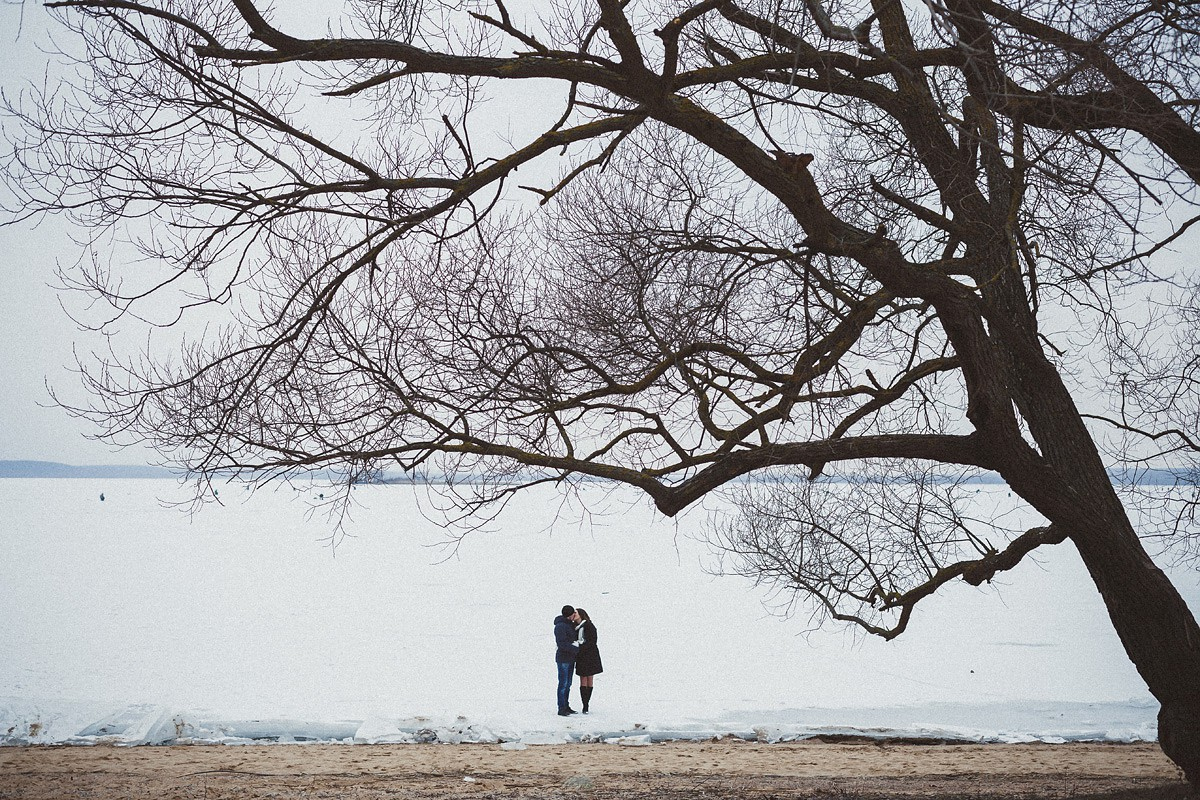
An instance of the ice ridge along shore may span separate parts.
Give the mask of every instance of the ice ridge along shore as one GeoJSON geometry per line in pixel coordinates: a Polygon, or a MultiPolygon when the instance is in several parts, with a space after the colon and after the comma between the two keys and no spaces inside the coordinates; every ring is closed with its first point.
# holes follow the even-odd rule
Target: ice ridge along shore
{"type": "Polygon", "coordinates": [[[607,711],[567,718],[501,712],[475,718],[454,714],[413,715],[404,717],[366,716],[360,719],[233,718],[202,711],[187,711],[150,703],[121,706],[76,702],[40,702],[8,697],[0,701],[0,745],[67,744],[161,745],[195,743],[231,744],[316,742],[337,743],[499,743],[508,746],[593,742],[634,745],[673,740],[701,740],[729,737],[773,743],[823,737],[843,737],[996,743],[1132,742],[1156,740],[1156,705],[1138,699],[1119,704],[1063,702],[974,704],[933,703],[885,708],[815,708],[728,712],[709,720],[659,714],[640,721],[626,712],[607,711]]]}

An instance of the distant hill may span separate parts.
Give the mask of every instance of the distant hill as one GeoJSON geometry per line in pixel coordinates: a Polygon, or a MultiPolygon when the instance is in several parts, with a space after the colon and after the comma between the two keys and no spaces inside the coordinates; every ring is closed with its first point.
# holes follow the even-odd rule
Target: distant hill
{"type": "Polygon", "coordinates": [[[124,479],[173,478],[175,474],[164,468],[150,466],[112,465],[92,465],[78,466],[46,461],[22,460],[0,460],[0,478],[103,478],[124,479]]]}

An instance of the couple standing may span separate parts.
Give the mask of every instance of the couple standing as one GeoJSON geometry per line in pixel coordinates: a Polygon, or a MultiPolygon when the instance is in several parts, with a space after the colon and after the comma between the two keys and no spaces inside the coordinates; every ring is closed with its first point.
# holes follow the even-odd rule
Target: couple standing
{"type": "Polygon", "coordinates": [[[593,677],[603,671],[600,655],[597,645],[597,630],[584,609],[565,605],[554,621],[554,632],[557,646],[556,659],[558,671],[558,716],[567,716],[578,712],[568,706],[573,671],[580,676],[580,691],[583,713],[589,713],[589,705],[593,689],[593,677]]]}

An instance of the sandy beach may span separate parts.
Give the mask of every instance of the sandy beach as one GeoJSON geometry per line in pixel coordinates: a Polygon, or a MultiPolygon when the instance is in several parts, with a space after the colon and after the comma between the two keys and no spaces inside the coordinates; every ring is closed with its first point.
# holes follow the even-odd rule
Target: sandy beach
{"type": "Polygon", "coordinates": [[[1155,744],[972,745],[810,741],[797,743],[763,744],[727,739],[707,742],[680,742],[631,747],[606,744],[569,744],[509,750],[497,745],[351,745],[10,747],[0,749],[0,798],[153,798],[157,800],[239,798],[429,798],[436,800],[499,798],[821,798],[825,800],[906,800],[910,798],[1092,798],[1096,800],[1143,800],[1190,797],[1178,773],[1155,744]]]}

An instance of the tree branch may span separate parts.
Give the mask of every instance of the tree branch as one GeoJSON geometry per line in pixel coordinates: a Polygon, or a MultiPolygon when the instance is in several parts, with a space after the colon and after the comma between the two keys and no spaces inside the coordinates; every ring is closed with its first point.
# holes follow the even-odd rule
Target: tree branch
{"type": "Polygon", "coordinates": [[[930,580],[897,596],[884,596],[881,591],[875,598],[882,601],[881,610],[901,608],[901,618],[893,628],[883,628],[869,624],[857,617],[845,615],[839,617],[844,621],[852,621],[874,634],[890,640],[901,634],[906,628],[912,611],[921,600],[933,594],[943,585],[959,578],[974,586],[991,581],[998,572],[1012,570],[1031,552],[1044,545],[1059,544],[1067,539],[1067,534],[1052,525],[1029,530],[1014,540],[1002,551],[995,551],[979,559],[961,562],[939,569],[930,580]]]}

